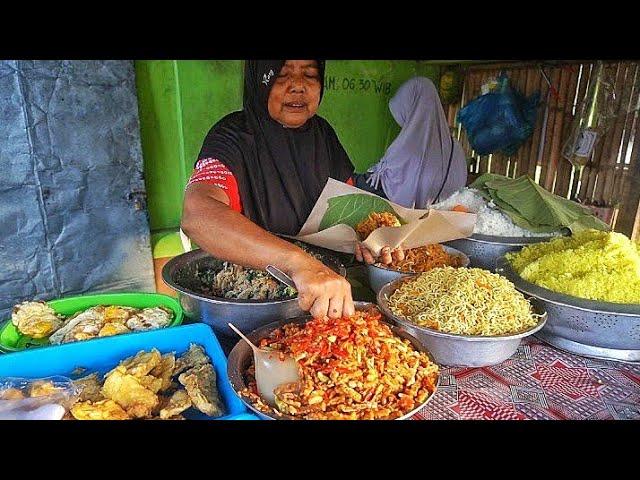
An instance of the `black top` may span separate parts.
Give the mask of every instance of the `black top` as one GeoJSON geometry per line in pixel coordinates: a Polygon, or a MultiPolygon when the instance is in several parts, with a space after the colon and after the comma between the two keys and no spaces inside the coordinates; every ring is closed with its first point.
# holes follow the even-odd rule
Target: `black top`
{"type": "MultiPolygon", "coordinates": [[[[215,158],[224,164],[233,174],[237,182],[245,216],[271,232],[292,235],[296,235],[305,222],[329,177],[345,182],[352,174],[354,169],[334,130],[326,120],[316,115],[299,128],[286,128],[269,116],[267,104],[270,90],[285,61],[281,60],[246,61],[245,68],[243,110],[227,115],[212,127],[206,137],[198,158],[215,158]]],[[[324,80],[324,61],[318,60],[321,85],[321,99],[324,80]]]]}

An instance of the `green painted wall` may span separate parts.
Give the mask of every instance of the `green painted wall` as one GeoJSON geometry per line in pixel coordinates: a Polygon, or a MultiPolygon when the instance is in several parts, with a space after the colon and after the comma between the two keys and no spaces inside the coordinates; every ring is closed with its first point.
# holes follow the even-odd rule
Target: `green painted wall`
{"type": "MultiPolygon", "coordinates": [[[[154,61],[136,61],[136,69],[142,140],[151,230],[174,228],[179,226],[184,189],[205,135],[212,125],[229,112],[242,109],[242,61],[154,61]]],[[[439,66],[419,61],[357,61],[329,60],[325,75],[325,92],[319,113],[332,124],[358,172],[362,172],[378,160],[399,130],[388,109],[388,101],[402,82],[415,75],[426,76],[436,80],[439,74],[439,66]]]]}

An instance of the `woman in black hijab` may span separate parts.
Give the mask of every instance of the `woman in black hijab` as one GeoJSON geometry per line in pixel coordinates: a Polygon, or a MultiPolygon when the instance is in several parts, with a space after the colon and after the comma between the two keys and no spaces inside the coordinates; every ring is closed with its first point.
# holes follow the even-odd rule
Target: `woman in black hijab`
{"type": "Polygon", "coordinates": [[[263,269],[269,264],[275,265],[291,276],[298,290],[300,307],[316,317],[328,316],[333,318],[352,315],[354,311],[350,285],[346,280],[294,245],[268,232],[296,235],[311,211],[329,177],[349,182],[354,169],[333,128],[316,113],[323,92],[324,60],[264,60],[246,62],[245,71],[243,110],[227,115],[210,130],[202,147],[195,173],[186,190],[181,227],[200,247],[219,258],[252,268],[263,269]]]}

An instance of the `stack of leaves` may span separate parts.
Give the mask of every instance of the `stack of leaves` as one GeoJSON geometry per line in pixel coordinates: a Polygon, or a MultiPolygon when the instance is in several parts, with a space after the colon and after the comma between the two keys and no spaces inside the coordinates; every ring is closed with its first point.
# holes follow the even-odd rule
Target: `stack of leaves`
{"type": "Polygon", "coordinates": [[[606,231],[610,229],[608,225],[597,218],[585,207],[575,202],[551,193],[543,188],[527,175],[515,179],[490,173],[485,173],[469,186],[478,190],[487,201],[492,201],[520,227],[534,232],[543,233],[555,232],[567,227],[572,233],[590,229],[594,229],[606,231]]]}

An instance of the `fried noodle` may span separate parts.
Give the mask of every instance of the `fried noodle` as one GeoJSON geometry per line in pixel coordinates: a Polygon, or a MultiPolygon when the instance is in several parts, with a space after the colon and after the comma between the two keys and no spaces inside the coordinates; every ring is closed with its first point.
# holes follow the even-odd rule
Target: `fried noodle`
{"type": "Polygon", "coordinates": [[[417,325],[453,334],[490,336],[514,334],[528,330],[537,324],[540,316],[534,313],[530,303],[506,278],[479,268],[464,268],[442,267],[423,273],[413,280],[405,282],[388,298],[388,305],[393,314],[417,325]]]}

